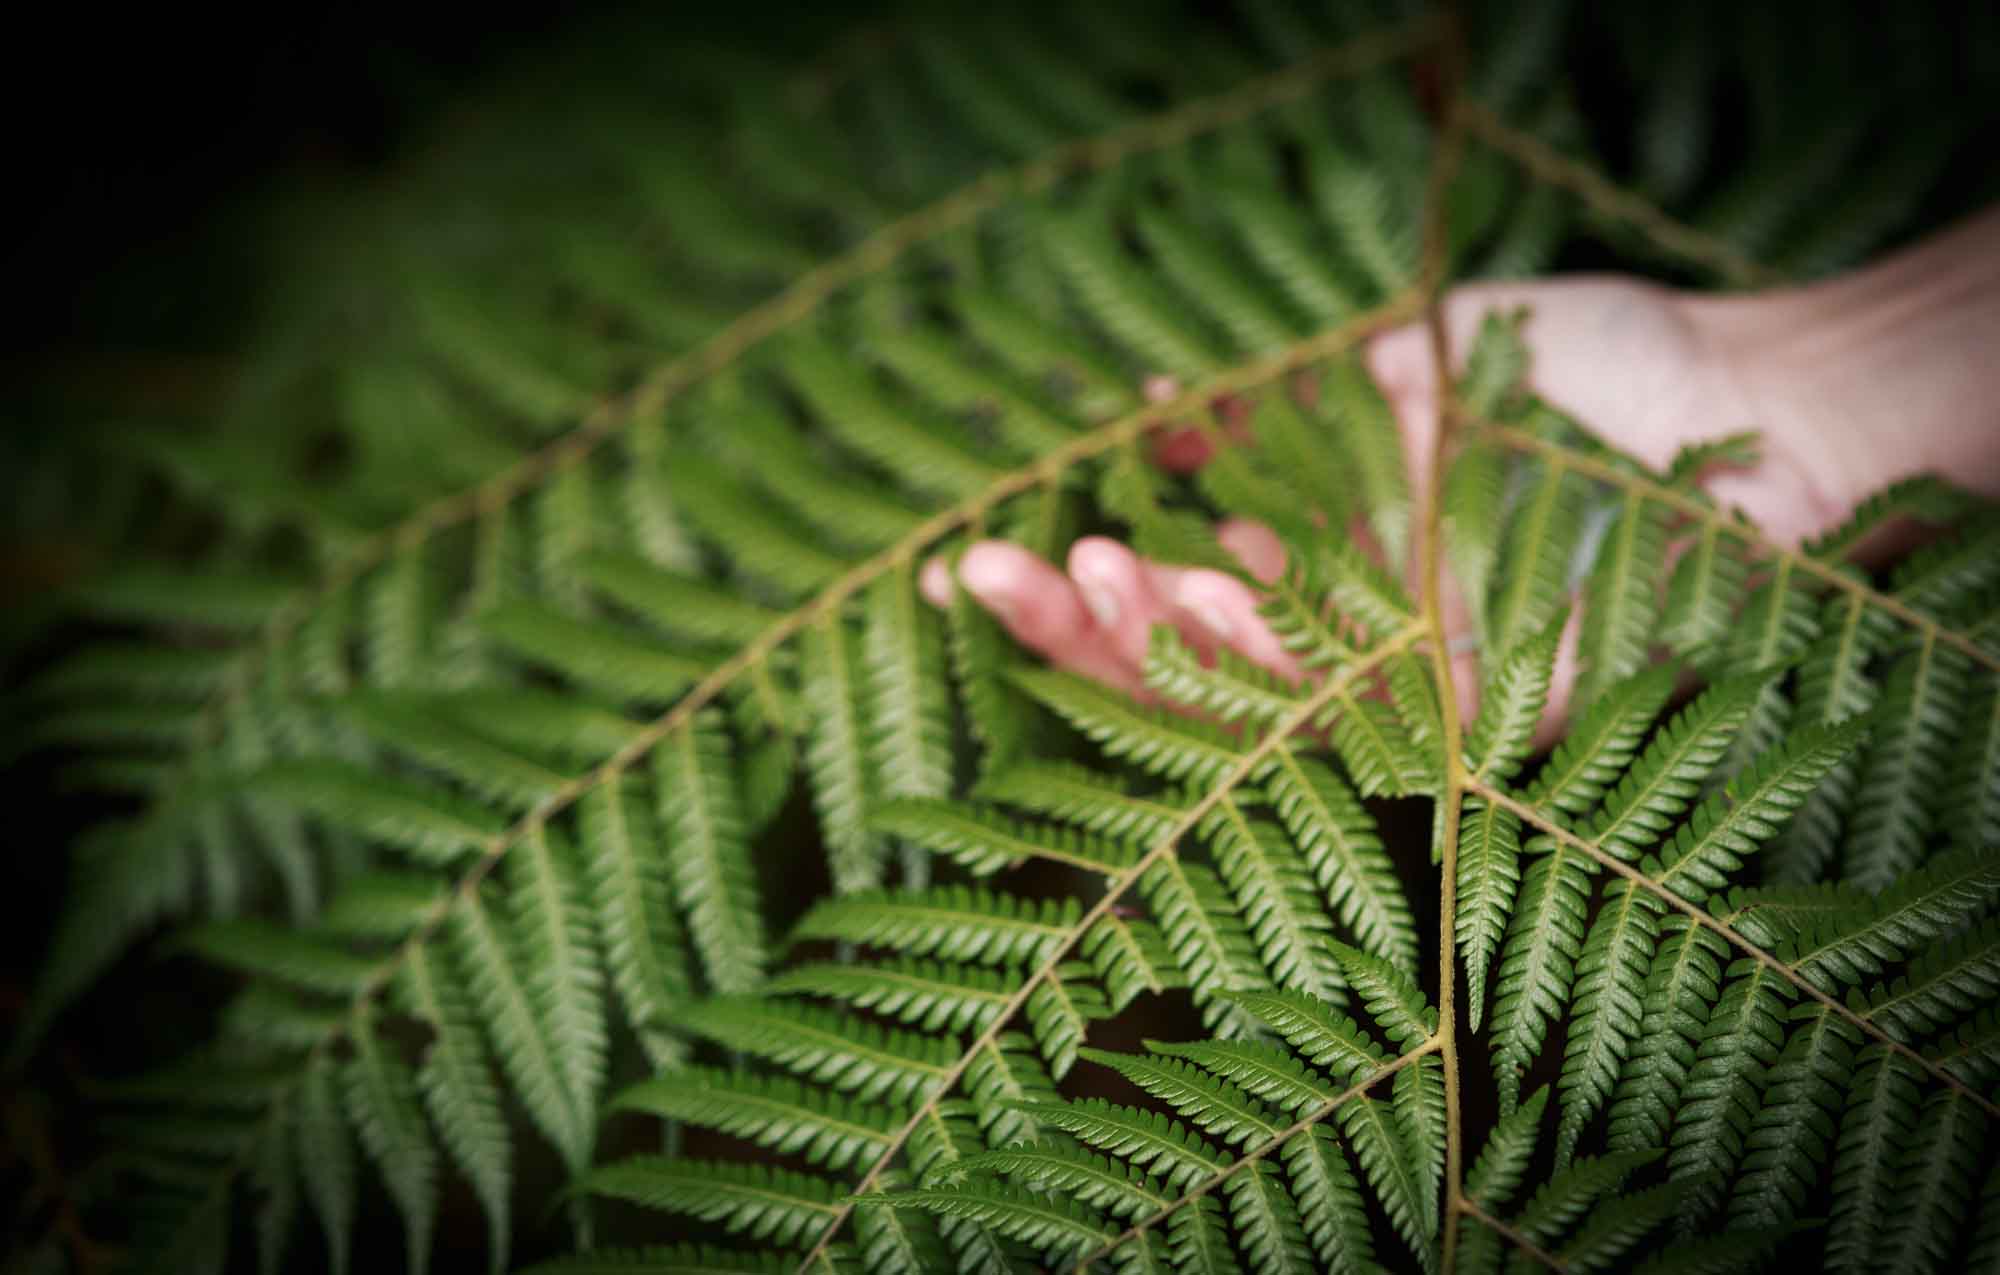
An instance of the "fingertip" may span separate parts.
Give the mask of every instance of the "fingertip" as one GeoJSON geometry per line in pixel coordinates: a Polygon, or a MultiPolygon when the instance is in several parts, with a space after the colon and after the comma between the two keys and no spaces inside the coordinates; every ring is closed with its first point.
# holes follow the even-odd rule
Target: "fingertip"
{"type": "Polygon", "coordinates": [[[1200,629],[1198,645],[1220,645],[1281,676],[1296,679],[1303,672],[1259,612],[1257,596],[1238,579],[1217,571],[1195,569],[1180,573],[1173,582],[1171,600],[1186,621],[1200,629]]]}
{"type": "Polygon", "coordinates": [[[1029,580],[1032,555],[1020,547],[1005,541],[980,541],[968,548],[960,558],[956,574],[958,582],[985,607],[1004,620],[1009,619],[1018,608],[1021,592],[1029,580]]]}
{"type": "Polygon", "coordinates": [[[953,584],[950,568],[942,557],[933,557],[925,562],[918,575],[918,588],[921,595],[934,607],[943,608],[950,606],[953,593],[953,584]]]}
{"type": "Polygon", "coordinates": [[[1141,588],[1138,559],[1127,546],[1106,537],[1090,536],[1078,540],[1072,545],[1067,561],[1068,573],[1075,582],[1098,628],[1114,632],[1140,611],[1141,588]]]}
{"type": "Polygon", "coordinates": [[[1391,398],[1427,390],[1433,375],[1429,335],[1421,325],[1409,324],[1380,333],[1367,342],[1364,354],[1366,368],[1384,395],[1391,398]]]}
{"type": "Polygon", "coordinates": [[[1249,519],[1229,518],[1218,524],[1217,541],[1238,559],[1259,582],[1269,584],[1278,579],[1286,566],[1286,550],[1276,534],[1264,524],[1249,519]]]}

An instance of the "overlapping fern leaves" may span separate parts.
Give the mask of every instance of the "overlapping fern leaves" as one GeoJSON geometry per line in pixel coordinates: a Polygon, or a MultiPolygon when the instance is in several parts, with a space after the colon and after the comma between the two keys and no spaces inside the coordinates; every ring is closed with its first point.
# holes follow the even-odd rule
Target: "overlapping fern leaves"
{"type": "MultiPolygon", "coordinates": [[[[575,1180],[563,1203],[579,1248],[593,1245],[596,1198],[673,1214],[688,1243],[579,1254],[559,1270],[1464,1269],[1539,1261],[1560,1269],[1728,1269],[1797,1243],[1839,1268],[1940,1269],[1998,1226],[1982,1136],[2000,1063],[2000,942],[1989,914],[2000,885],[2000,534],[1991,516],[1934,482],[1893,488],[1820,544],[1784,551],[1706,501],[1691,479],[1748,446],[1728,439],[1653,475],[1518,388],[1523,361],[1504,316],[1489,322],[1459,387],[1438,523],[1414,506],[1394,423],[1353,350],[1457,275],[1535,270],[1568,232],[1576,202],[1422,109],[1397,63],[1449,44],[1449,25],[1424,15],[1356,34],[1249,5],[1256,41],[1200,65],[1073,17],[1084,57],[1014,31],[915,34],[879,67],[807,82],[781,121],[761,95],[718,152],[681,140],[574,161],[648,214],[642,242],[535,223],[552,272],[510,291],[431,263],[405,314],[424,356],[355,362],[338,431],[358,459],[296,522],[317,569],[122,573],[89,589],[88,606],[176,639],[82,651],[41,686],[46,738],[97,743],[84,777],[147,800],[81,852],[78,891],[20,1049],[131,935],[178,916],[184,947],[247,975],[212,1049],[116,1090],[122,1168],[148,1201],[134,1251],[163,1270],[220,1266],[239,1200],[254,1203],[263,1266],[280,1269],[308,1212],[342,1270],[366,1171],[405,1217],[410,1267],[428,1262],[442,1175],[462,1176],[489,1217],[493,1268],[511,1256],[517,1110],[575,1180]],[[1235,571],[1208,531],[1223,512],[1265,518],[1289,550],[1266,614],[1308,675],[1296,683],[1158,634],[1146,683],[1174,712],[1027,663],[976,607],[931,611],[916,589],[921,562],[989,533],[1055,556],[1086,522],[1111,521],[1146,554],[1235,571]],[[1413,594],[1398,568],[1441,529],[1486,668],[1478,717],[1458,723],[1430,577],[1413,594]],[[1144,435],[1166,421],[1255,435],[1184,485],[1145,464],[1144,435]],[[1572,723],[1551,756],[1529,755],[1575,586],[1583,673],[1572,723]],[[1408,804],[1429,810],[1447,952],[1417,929],[1428,887],[1390,852],[1408,804]],[[1880,579],[1846,560],[1872,527],[1912,514],[1948,531],[1880,579]],[[731,1153],[600,1155],[611,1116],[656,1118],[731,1153]],[[1186,999],[1198,1039],[1108,1048],[1124,1015],[1186,999]],[[1490,1077],[1503,1115],[1474,1158],[1461,1091],[1490,1077]],[[802,918],[775,914],[773,870],[826,879],[802,918]],[[790,840],[793,789],[811,806],[824,867],[790,840]],[[626,346],[685,351],[634,381],[626,346]],[[252,905],[275,884],[289,920],[252,905]]],[[[1530,24],[1474,64],[1484,103],[1509,110],[1538,47],[1530,24]]],[[[1568,145],[1562,101],[1549,99],[1545,135],[1568,145]]]]}

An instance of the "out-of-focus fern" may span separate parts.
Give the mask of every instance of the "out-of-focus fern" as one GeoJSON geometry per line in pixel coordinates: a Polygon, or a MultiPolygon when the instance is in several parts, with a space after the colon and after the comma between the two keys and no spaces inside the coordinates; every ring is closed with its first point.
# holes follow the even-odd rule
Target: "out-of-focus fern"
{"type": "MultiPolygon", "coordinates": [[[[383,1187],[423,1268],[446,1176],[462,1177],[488,1218],[495,1270],[550,1203],[516,1189],[516,1140],[544,1139],[574,1182],[561,1202],[580,1252],[547,1270],[1249,1270],[1741,1269],[1780,1251],[1842,1269],[1935,1269],[2000,1248],[1987,1122],[1997,1108],[2000,544],[1992,514],[1933,482],[1894,488],[1821,543],[1789,550],[1706,500],[1690,476],[1749,443],[1730,436],[1654,474],[1526,393],[1515,323],[1493,316],[1456,391],[1434,519],[1415,504],[1392,417],[1357,355],[1366,335],[1417,316],[1453,277],[1536,272],[1574,234],[1597,234],[1697,275],[1813,270],[1874,245],[1908,210],[1870,196],[1840,225],[1815,185],[1885,122],[1858,118],[1807,150],[1775,119],[1739,179],[1705,179],[1709,47],[1688,35],[1654,68],[1633,161],[1648,193],[1698,215],[1690,228],[1587,165],[1574,100],[1554,82],[1565,6],[1495,27],[1474,15],[1467,77],[1427,103],[1408,72],[1449,73],[1461,33],[1451,17],[1360,3],[1325,21],[1254,2],[1224,25],[1185,32],[1099,7],[970,25],[892,24],[803,73],[712,53],[659,95],[611,94],[574,130],[522,117],[412,184],[377,250],[399,282],[355,299],[314,465],[229,429],[130,462],[210,522],[210,553],[105,572],[72,599],[119,634],[64,659],[28,691],[29,743],[73,749],[78,779],[132,799],[76,850],[75,889],[14,1047],[17,1062],[126,944],[153,932],[244,977],[211,1048],[103,1091],[139,1265],[221,1270],[240,1204],[256,1206],[261,1267],[283,1268],[307,1213],[344,1270],[365,1181],[383,1187]],[[1266,614],[1307,674],[1295,681],[1157,633],[1145,669],[1157,706],[1030,664],[983,612],[922,601],[921,564],[991,534],[1055,557],[1086,524],[1122,526],[1144,553],[1236,571],[1207,529],[1222,514],[1264,517],[1288,551],[1266,614]],[[1486,670],[1478,717],[1459,723],[1432,575],[1399,570],[1423,546],[1457,573],[1486,670]],[[1187,483],[1145,465],[1142,441],[1168,422],[1224,435],[1246,420],[1257,437],[1187,483]],[[1582,680],[1563,741],[1531,757],[1565,618],[1580,607],[1582,680]],[[1937,541],[1880,576],[1847,560],[1872,527],[1909,514],[1941,527],[1937,541]],[[593,1225],[594,1197],[672,1216],[640,1250],[593,1225]],[[663,1152],[600,1151],[611,1118],[664,1121],[663,1152]],[[774,902],[779,874],[828,885],[801,917],[774,902]],[[1470,1128],[1466,1088],[1491,1085],[1501,1118],[1470,1128]],[[1433,844],[1407,851],[1408,804],[1427,806],[1433,844]],[[794,789],[818,826],[797,837],[794,789]]],[[[1903,189],[1957,140],[1897,133],[1903,189]]]]}

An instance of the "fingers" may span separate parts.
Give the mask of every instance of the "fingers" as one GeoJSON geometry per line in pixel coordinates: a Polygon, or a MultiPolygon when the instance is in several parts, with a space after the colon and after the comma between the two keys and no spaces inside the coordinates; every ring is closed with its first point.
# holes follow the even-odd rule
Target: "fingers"
{"type": "MultiPolygon", "coordinates": [[[[1141,693],[1146,655],[1153,627],[1166,623],[1203,656],[1224,648],[1294,681],[1302,672],[1258,612],[1259,597],[1248,585],[1227,573],[1146,562],[1121,543],[1104,537],[1085,537],[1071,548],[1065,574],[1018,545],[986,540],[969,547],[959,561],[955,580],[1022,644],[1055,665],[1130,692],[1141,693]]],[[[1283,548],[1267,527],[1238,521],[1222,527],[1222,540],[1261,578],[1274,578],[1283,568],[1283,548]]],[[[919,575],[922,593],[936,606],[950,603],[954,575],[942,560],[932,560],[919,575]]]]}
{"type": "Polygon", "coordinates": [[[1217,528],[1217,541],[1234,556],[1260,582],[1268,584],[1276,581],[1284,570],[1286,556],[1282,542],[1269,527],[1251,520],[1233,518],[1223,521],[1217,528]]]}
{"type": "MultiPolygon", "coordinates": [[[[1019,545],[992,540],[975,543],[960,557],[956,581],[1020,643],[1056,665],[1132,692],[1142,686],[1135,669],[1110,645],[1077,582],[1019,545]]],[[[925,566],[919,582],[925,597],[937,606],[949,604],[954,575],[940,558],[925,566]]]]}

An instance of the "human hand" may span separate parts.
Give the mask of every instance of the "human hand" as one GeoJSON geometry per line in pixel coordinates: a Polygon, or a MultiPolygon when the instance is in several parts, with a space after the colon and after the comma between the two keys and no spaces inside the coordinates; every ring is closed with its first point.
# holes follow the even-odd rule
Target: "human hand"
{"type": "MultiPolygon", "coordinates": [[[[1681,443],[1738,428],[1746,416],[1743,394],[1727,362],[1706,345],[1673,291],[1627,279],[1582,279],[1538,284],[1461,288],[1448,299],[1445,312],[1452,350],[1465,350],[1488,311],[1529,307],[1522,335],[1531,350],[1530,385],[1537,394],[1597,427],[1607,441],[1663,465],[1681,443]]],[[[972,545],[959,560],[956,579],[1023,644],[1056,665],[1139,695],[1151,627],[1168,623],[1198,650],[1225,647],[1289,678],[1301,672],[1258,613],[1258,596],[1246,583],[1221,571],[1148,562],[1114,539],[1083,537],[1070,550],[1065,573],[1015,544],[989,540],[972,545]]],[[[1438,397],[1427,332],[1412,325],[1377,336],[1366,351],[1366,363],[1400,425],[1413,498],[1421,509],[1428,496],[1430,454],[1437,427],[1438,397]]],[[[1284,549],[1271,530],[1237,519],[1220,525],[1218,538],[1258,580],[1271,581],[1284,569],[1284,549]]],[[[1797,483],[1751,483],[1737,495],[1755,516],[1801,527],[1812,517],[1807,488],[1797,483]]],[[[1157,441],[1156,458],[1169,469],[1191,470],[1206,462],[1211,444],[1203,433],[1169,431],[1157,441]]],[[[933,562],[923,575],[924,594],[939,605],[949,599],[953,580],[942,562],[933,562]]],[[[1457,682],[1477,686],[1475,656],[1460,654],[1457,682]]],[[[1462,628],[1463,609],[1446,598],[1447,628],[1462,628]]],[[[1562,656],[1561,678],[1573,663],[1573,635],[1562,656]]],[[[1172,387],[1156,387],[1155,398],[1172,397],[1172,387]]]]}
{"type": "MultiPolygon", "coordinates": [[[[1937,335],[1990,328],[1994,306],[1943,317],[1912,338],[1906,298],[1965,274],[1964,260],[1994,236],[2000,218],[1990,216],[1903,258],[1832,284],[1749,297],[1702,297],[1619,276],[1462,287],[1448,297],[1444,312],[1451,350],[1462,355],[1487,312],[1527,307],[1522,336],[1530,351],[1529,389],[1643,462],[1663,469],[1681,446],[1753,427],[1761,433],[1762,461],[1754,468],[1704,476],[1703,486],[1721,505],[1738,507],[1778,543],[1795,543],[1836,523],[1869,490],[1917,468],[1951,468],[1958,455],[1938,451],[1955,435],[1941,426],[1901,443],[1840,403],[1874,391],[1870,404],[1896,403],[1910,380],[1936,382],[1925,361],[1964,365],[1964,339],[1937,335]],[[1827,342],[1870,326],[1854,316],[1889,310],[1904,318],[1893,359],[1850,355],[1831,370],[1809,357],[1827,342]],[[1830,401],[1830,377],[1850,387],[1830,401]]],[[[1258,599],[1249,587],[1225,573],[1145,562],[1115,540],[1089,536],[1071,547],[1066,574],[1016,545],[988,540],[968,548],[956,578],[1024,644],[1056,665],[1139,694],[1150,626],[1170,623],[1197,649],[1228,648],[1287,677],[1300,673],[1256,611],[1258,599]]],[[[1413,325],[1382,334],[1369,343],[1365,361],[1399,423],[1414,501],[1421,509],[1429,496],[1429,461],[1438,425],[1438,397],[1427,332],[1413,325]]],[[[1273,580],[1283,568],[1283,549],[1269,529],[1233,521],[1218,536],[1259,580],[1273,580]]],[[[1576,671],[1574,613],[1559,654],[1543,736],[1561,719],[1576,671]]],[[[1161,438],[1156,457],[1169,468],[1196,469],[1210,454],[1206,436],[1190,432],[1161,438]]],[[[1453,659],[1462,712],[1471,715],[1479,679],[1475,654],[1463,651],[1453,659]]],[[[933,562],[923,577],[925,595],[941,605],[951,595],[952,573],[933,562]]],[[[1970,456],[1984,468],[1954,476],[1978,488],[1995,486],[1995,449],[1970,456]]],[[[1448,634],[1464,632],[1463,614],[1448,582],[1442,602],[1448,634]]],[[[1942,416],[1966,435],[1962,412],[1942,416]]]]}

